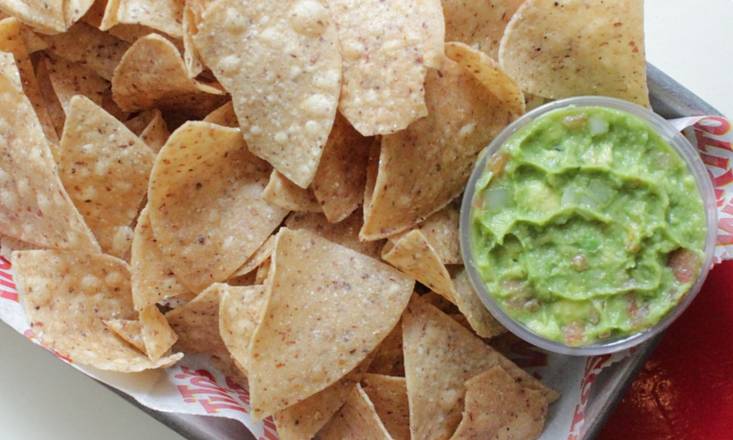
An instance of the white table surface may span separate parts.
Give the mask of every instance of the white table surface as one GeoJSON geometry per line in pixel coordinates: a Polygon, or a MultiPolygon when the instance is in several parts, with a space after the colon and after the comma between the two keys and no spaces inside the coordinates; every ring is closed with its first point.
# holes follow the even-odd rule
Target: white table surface
{"type": "MultiPolygon", "coordinates": [[[[42,349],[32,345],[25,339],[0,323],[0,438],[11,440],[65,440],[69,439],[82,440],[131,440],[180,440],[181,437],[101,386],[69,367],[64,365],[42,349]]],[[[650,61],[727,115],[733,115],[733,0],[646,0],[647,55],[650,61]]]]}

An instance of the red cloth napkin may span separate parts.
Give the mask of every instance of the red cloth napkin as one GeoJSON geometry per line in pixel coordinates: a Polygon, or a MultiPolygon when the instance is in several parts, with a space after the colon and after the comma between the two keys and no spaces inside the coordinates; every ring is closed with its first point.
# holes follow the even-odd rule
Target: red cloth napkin
{"type": "Polygon", "coordinates": [[[733,439],[733,260],[718,266],[711,272],[703,289],[688,310],[668,329],[658,347],[641,371],[608,421],[598,440],[680,440],[714,440],[733,439]]]}

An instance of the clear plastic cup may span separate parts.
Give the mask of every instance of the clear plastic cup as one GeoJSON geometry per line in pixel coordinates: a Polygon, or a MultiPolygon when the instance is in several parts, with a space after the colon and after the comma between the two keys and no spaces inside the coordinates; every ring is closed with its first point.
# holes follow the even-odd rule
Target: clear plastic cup
{"type": "Polygon", "coordinates": [[[716,201],[712,183],[697,151],[682,134],[663,118],[647,109],[628,102],[608,97],[587,96],[570,98],[552,102],[537,108],[524,115],[503,130],[481,153],[470,178],[462,201],[460,221],[461,250],[466,269],[474,289],[485,306],[498,321],[510,331],[522,339],[545,350],[561,354],[583,356],[606,354],[623,350],[640,344],[659,334],[681,315],[698,293],[713,263],[717,229],[717,216],[716,201]],[[487,288],[475,267],[470,232],[472,214],[471,210],[477,181],[484,172],[489,158],[501,149],[511,135],[524,126],[548,112],[571,106],[590,106],[605,107],[624,111],[645,120],[662,138],[666,140],[681,157],[696,180],[699,193],[703,201],[706,214],[707,232],[704,253],[704,261],[696,281],[678,303],[662,320],[652,327],[627,336],[616,337],[582,346],[570,346],[538,335],[519,322],[510,317],[488,293],[487,288]]]}

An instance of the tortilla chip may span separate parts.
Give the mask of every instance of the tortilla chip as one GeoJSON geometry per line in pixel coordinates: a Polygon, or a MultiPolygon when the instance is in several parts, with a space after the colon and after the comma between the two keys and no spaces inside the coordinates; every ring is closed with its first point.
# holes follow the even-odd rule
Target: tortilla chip
{"type": "Polygon", "coordinates": [[[253,338],[251,347],[250,388],[253,416],[259,418],[269,415],[305,399],[332,384],[356,367],[387,335],[397,322],[412,292],[414,282],[383,263],[306,231],[295,231],[284,228],[279,231],[271,261],[272,266],[267,282],[267,305],[253,338]]]}
{"type": "Polygon", "coordinates": [[[249,352],[248,347],[255,329],[260,320],[260,314],[265,304],[265,287],[260,285],[250,286],[235,286],[221,285],[219,312],[219,330],[221,339],[238,365],[246,372],[249,366],[249,352]]]}
{"type": "Polygon", "coordinates": [[[346,219],[339,223],[330,223],[323,214],[305,213],[291,213],[285,221],[285,226],[294,230],[307,230],[328,240],[354,250],[361,253],[375,258],[379,257],[381,242],[377,241],[373,242],[363,242],[359,240],[358,233],[362,225],[361,213],[357,211],[353,213],[346,219]]]}
{"type": "Polygon", "coordinates": [[[363,136],[393,133],[405,128],[414,121],[427,115],[428,110],[425,104],[423,83],[425,79],[428,64],[438,67],[436,52],[442,55],[444,26],[440,1],[434,0],[364,0],[357,2],[349,0],[329,0],[338,31],[341,49],[343,56],[343,84],[339,110],[363,136]],[[430,47],[430,43],[437,43],[440,47],[430,47]]]}
{"type": "Polygon", "coordinates": [[[0,235],[0,255],[7,260],[10,261],[12,252],[16,250],[30,250],[39,248],[37,246],[9,236],[0,235]]]}
{"type": "Polygon", "coordinates": [[[363,213],[363,219],[365,220],[371,216],[372,201],[375,188],[379,165],[379,161],[381,150],[381,138],[376,137],[370,147],[369,152],[366,169],[366,179],[364,192],[363,213]]]}
{"type": "Polygon", "coordinates": [[[455,288],[453,293],[456,304],[461,312],[466,318],[472,329],[480,336],[484,338],[491,338],[499,335],[507,331],[490,313],[486,308],[471,285],[467,272],[462,270],[455,277],[453,281],[455,288]]]}
{"type": "Polygon", "coordinates": [[[378,172],[364,226],[360,234],[362,239],[373,240],[395,234],[416,225],[445,206],[462,192],[478,154],[507,124],[521,114],[522,108],[513,108],[500,101],[469,72],[453,61],[446,59],[441,70],[428,72],[426,83],[426,98],[430,115],[413,123],[406,130],[382,138],[378,172]]]}
{"type": "Polygon", "coordinates": [[[349,392],[346,402],[321,431],[315,437],[320,440],[381,440],[391,440],[392,438],[377,414],[374,406],[361,386],[357,384],[349,392]]]}
{"type": "Polygon", "coordinates": [[[524,93],[525,97],[525,107],[527,112],[532,110],[551,101],[549,99],[527,93],[524,93]]]}
{"type": "Polygon", "coordinates": [[[184,51],[184,60],[189,77],[193,78],[200,74],[204,69],[197,49],[195,46],[193,38],[198,31],[198,27],[201,21],[201,17],[205,10],[212,0],[186,0],[183,11],[182,26],[182,36],[184,51]]]}
{"type": "Polygon", "coordinates": [[[180,281],[192,291],[197,292],[214,282],[226,280],[251,256],[282,222],[288,211],[269,205],[261,197],[271,171],[267,164],[248,152],[239,130],[199,121],[192,121],[186,123],[173,133],[156,158],[148,190],[150,221],[159,246],[168,264],[180,281]]]}
{"type": "Polygon", "coordinates": [[[45,100],[33,68],[29,53],[22,37],[23,26],[16,18],[7,18],[0,21],[0,51],[13,53],[22,84],[23,91],[31,103],[41,125],[46,138],[52,143],[58,143],[58,136],[51,117],[45,106],[45,100]]]}
{"type": "Polygon", "coordinates": [[[348,374],[335,383],[306,399],[296,404],[277,412],[273,416],[280,440],[294,440],[311,439],[325,426],[336,412],[343,406],[354,386],[358,384],[371,361],[371,357],[367,357],[364,361],[348,374]]]}
{"type": "Polygon", "coordinates": [[[274,206],[278,206],[289,211],[304,212],[321,212],[322,210],[311,189],[304,189],[298,186],[277,171],[273,171],[269,181],[263,193],[263,199],[274,206]]]}
{"type": "Polygon", "coordinates": [[[27,50],[29,54],[31,54],[47,49],[47,45],[44,40],[39,37],[33,30],[26,26],[21,26],[21,36],[23,40],[27,50]]]}
{"type": "Polygon", "coordinates": [[[401,377],[393,377],[375,374],[368,374],[364,376],[362,383],[363,388],[373,404],[377,413],[388,431],[394,440],[410,440],[409,417],[409,411],[407,393],[405,379],[401,377]]]}
{"type": "Polygon", "coordinates": [[[149,218],[147,205],[140,214],[134,232],[131,253],[131,270],[133,302],[136,310],[141,310],[170,298],[185,296],[190,294],[189,290],[178,281],[173,272],[167,265],[153,234],[149,218]]]}
{"type": "Polygon", "coordinates": [[[258,267],[254,281],[255,284],[263,284],[266,282],[271,266],[271,259],[268,258],[258,267]]]}
{"type": "MultiPolygon", "coordinates": [[[[459,243],[459,209],[453,204],[451,204],[431,216],[418,227],[442,263],[448,265],[463,264],[459,243]]],[[[389,238],[390,242],[396,242],[402,235],[389,238]]]]}
{"type": "Polygon", "coordinates": [[[145,346],[142,337],[142,327],[139,320],[121,319],[113,319],[111,320],[104,320],[104,323],[107,328],[119,337],[139,351],[144,354],[146,353],[145,346]]]}
{"type": "Polygon", "coordinates": [[[370,373],[392,376],[404,376],[404,368],[402,338],[402,329],[399,322],[395,327],[380,344],[375,351],[374,358],[369,368],[370,373]]]}
{"type": "Polygon", "coordinates": [[[454,43],[447,43],[445,47],[446,56],[454,61],[467,71],[471,72],[478,81],[509,108],[515,109],[516,112],[525,113],[525,98],[518,84],[500,68],[495,61],[484,53],[462,43],[452,42],[454,43]]]}
{"type": "Polygon", "coordinates": [[[0,144],[0,233],[42,247],[85,250],[91,252],[99,252],[99,245],[66,192],[56,171],[56,166],[47,141],[30,103],[23,93],[19,74],[11,54],[0,53],[0,135],[5,141],[0,144]]]}
{"type": "Polygon", "coordinates": [[[183,2],[178,0],[109,0],[100,25],[100,30],[109,30],[119,24],[140,25],[159,31],[178,39],[182,38],[182,24],[183,2]]]}
{"type": "Polygon", "coordinates": [[[151,305],[146,307],[139,312],[139,320],[141,324],[141,333],[146,352],[151,361],[156,361],[162,357],[166,353],[167,353],[177,340],[177,336],[169,324],[165,316],[161,313],[156,305],[151,305]]]}
{"type": "Polygon", "coordinates": [[[140,136],[147,126],[148,126],[155,116],[156,112],[160,111],[156,109],[152,109],[150,110],[145,110],[138,113],[134,116],[124,122],[125,126],[136,135],[140,136]]]}
{"type": "Polygon", "coordinates": [[[65,0],[64,8],[64,12],[66,24],[67,27],[80,20],[90,9],[95,2],[95,0],[65,0]]]}
{"type": "Polygon", "coordinates": [[[112,92],[115,100],[122,110],[129,111],[152,108],[154,107],[188,113],[201,118],[225,101],[222,91],[215,87],[199,82],[188,77],[183,61],[176,47],[164,37],[156,34],[150,34],[137,40],[123,56],[112,77],[112,92]]]}
{"type": "MultiPolygon", "coordinates": [[[[65,120],[65,113],[54,91],[48,76],[47,60],[47,56],[40,56],[36,65],[36,76],[38,83],[39,90],[44,102],[45,111],[50,120],[55,133],[62,133],[65,120]]],[[[58,159],[58,139],[50,143],[51,151],[54,158],[58,159]]]]}
{"type": "Polygon", "coordinates": [[[556,99],[584,95],[604,95],[623,99],[648,107],[649,103],[646,73],[643,21],[643,2],[635,0],[620,0],[611,2],[600,0],[583,1],[573,0],[552,1],[548,0],[527,0],[517,11],[508,25],[500,44],[499,61],[503,69],[527,92],[544,97],[556,99]]]}
{"type": "Polygon", "coordinates": [[[495,351],[467,329],[436,308],[415,296],[402,318],[405,369],[410,410],[410,431],[413,439],[435,439],[448,438],[460,423],[465,381],[489,368],[499,365],[507,370],[516,382],[541,392],[549,399],[554,398],[554,392],[495,351]]]}
{"type": "Polygon", "coordinates": [[[229,358],[229,352],[220,335],[219,328],[219,314],[221,297],[230,287],[225,284],[217,283],[210,286],[199,294],[191,301],[165,314],[165,317],[173,330],[178,336],[176,348],[187,353],[209,353],[222,358],[229,358]]]}
{"type": "Polygon", "coordinates": [[[167,125],[159,110],[155,109],[153,112],[152,118],[141,133],[140,138],[153,152],[157,153],[166,142],[170,135],[167,125]]]}
{"type": "Polygon", "coordinates": [[[21,20],[25,23],[45,33],[53,33],[64,32],[68,28],[64,12],[64,3],[69,0],[0,0],[0,11],[17,18],[21,20]]]}
{"type": "Polygon", "coordinates": [[[117,319],[132,319],[136,316],[132,306],[128,265],[123,261],[107,255],[56,251],[17,251],[13,255],[13,265],[19,290],[23,293],[23,303],[34,333],[45,346],[71,358],[74,362],[105,370],[125,372],[133,372],[170,366],[183,356],[179,353],[153,362],[108,330],[104,322],[117,319]]]}
{"type": "Polygon", "coordinates": [[[209,122],[228,127],[239,127],[239,125],[231,100],[218,108],[214,110],[205,117],[203,121],[209,122]]]}
{"type": "Polygon", "coordinates": [[[515,382],[514,378],[498,365],[466,381],[465,407],[462,420],[450,440],[492,439],[521,440],[538,438],[543,430],[548,407],[547,399],[537,390],[525,388],[515,382]]]}
{"type": "Polygon", "coordinates": [[[287,178],[302,188],[307,188],[315,175],[321,155],[334,121],[340,91],[341,63],[336,33],[324,0],[263,2],[251,0],[219,0],[207,8],[194,40],[203,61],[211,68],[214,75],[231,95],[243,135],[252,153],[268,161],[287,178]]]}
{"type": "Polygon", "coordinates": [[[457,41],[462,42],[485,53],[494,59],[498,57],[499,44],[507,24],[517,9],[525,0],[443,0],[442,2],[446,25],[446,41],[457,41]]]}
{"type": "Polygon", "coordinates": [[[84,23],[77,23],[66,32],[61,34],[42,37],[48,46],[48,51],[57,56],[66,60],[84,65],[106,80],[111,80],[115,68],[120,61],[123,55],[129,47],[128,43],[84,23]]]}
{"type": "Polygon", "coordinates": [[[357,209],[363,198],[363,190],[366,178],[366,170],[369,151],[373,139],[363,137],[354,129],[344,117],[337,113],[333,128],[330,134],[322,155],[318,169],[312,183],[312,191],[322,210],[330,222],[337,223],[345,219],[357,209]]]}
{"type": "Polygon", "coordinates": [[[247,261],[235,272],[234,277],[240,277],[249,274],[263,264],[271,255],[274,248],[275,237],[274,235],[269,237],[247,261]]]}
{"type": "Polygon", "coordinates": [[[387,252],[382,254],[382,259],[386,261],[411,277],[425,285],[451,302],[455,302],[454,295],[454,287],[448,271],[424,235],[420,230],[413,230],[401,237],[387,252]]]}
{"type": "Polygon", "coordinates": [[[71,99],[59,152],[59,174],[72,199],[99,241],[103,251],[123,259],[128,259],[133,236],[133,222],[144,199],[154,156],[148,147],[143,143],[118,120],[85,97],[77,95],[71,99]]]}
{"type": "Polygon", "coordinates": [[[105,92],[103,98],[101,107],[110,114],[116,118],[121,121],[126,121],[129,117],[130,113],[122,111],[117,104],[113,100],[111,88],[108,88],[105,92]]]}
{"type": "Polygon", "coordinates": [[[68,114],[71,100],[74,95],[82,95],[88,98],[98,105],[102,105],[105,94],[109,88],[109,83],[98,75],[93,71],[85,66],[77,63],[73,63],[59,58],[48,57],[44,59],[48,72],[48,76],[53,90],[66,115],[68,114]]]}

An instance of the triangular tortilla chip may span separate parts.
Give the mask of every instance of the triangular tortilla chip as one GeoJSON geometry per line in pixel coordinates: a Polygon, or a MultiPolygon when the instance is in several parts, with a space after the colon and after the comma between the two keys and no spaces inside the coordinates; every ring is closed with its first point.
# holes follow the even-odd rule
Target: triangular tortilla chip
{"type": "Polygon", "coordinates": [[[471,285],[467,272],[462,269],[455,277],[453,281],[455,289],[453,293],[456,304],[461,312],[466,318],[472,329],[480,336],[484,338],[491,338],[507,331],[490,313],[486,308],[471,285]]]}
{"type": "Polygon", "coordinates": [[[272,259],[268,258],[258,267],[254,281],[255,284],[263,284],[266,282],[271,266],[271,260],[272,259]]]}
{"type": "Polygon", "coordinates": [[[63,134],[59,148],[59,174],[72,199],[99,241],[103,251],[124,259],[128,259],[133,235],[132,224],[144,199],[154,156],[148,147],[119,121],[84,96],[75,96],[71,100],[63,134]]]}
{"type": "Polygon", "coordinates": [[[322,155],[318,169],[312,183],[312,190],[324,213],[330,222],[337,223],[343,220],[356,210],[362,201],[366,177],[366,170],[369,151],[373,139],[361,136],[349,123],[344,117],[337,113],[333,128],[330,134],[322,155]]]}
{"type": "MultiPolygon", "coordinates": [[[[452,204],[432,215],[418,227],[437,255],[443,264],[448,265],[463,264],[459,243],[459,212],[457,207],[452,204]]],[[[390,242],[394,243],[405,234],[399,234],[389,238],[390,242]]]]}
{"type": "Polygon", "coordinates": [[[152,151],[157,153],[165,143],[170,135],[167,125],[159,110],[155,109],[153,112],[152,118],[140,134],[140,138],[152,151]]]}
{"type": "Polygon", "coordinates": [[[203,65],[193,40],[193,36],[198,32],[198,25],[202,12],[199,7],[202,3],[208,3],[207,0],[202,1],[194,0],[185,0],[182,21],[182,40],[184,49],[183,54],[184,62],[189,77],[194,78],[200,74],[204,69],[203,65]]]}
{"type": "Polygon", "coordinates": [[[253,417],[261,418],[301,401],[334,383],[354,368],[387,336],[397,322],[412,292],[414,282],[383,263],[306,231],[294,231],[284,227],[278,234],[267,284],[267,305],[252,341],[251,350],[252,360],[249,373],[253,417]]]}
{"type": "Polygon", "coordinates": [[[22,36],[23,27],[17,19],[13,18],[7,18],[0,21],[0,51],[13,53],[21,80],[24,93],[30,101],[47,138],[52,143],[58,143],[58,135],[51,116],[48,110],[45,106],[45,100],[38,80],[35,74],[28,49],[22,36]]]}
{"type": "Polygon", "coordinates": [[[263,2],[251,0],[219,0],[208,7],[194,39],[199,54],[218,80],[231,95],[244,138],[254,154],[266,160],[290,180],[302,188],[307,188],[315,175],[321,154],[334,121],[340,91],[341,63],[336,33],[324,0],[263,2]]]}
{"type": "Polygon", "coordinates": [[[108,329],[104,322],[117,319],[133,319],[135,315],[131,299],[129,270],[126,263],[114,257],[98,254],[94,255],[64,251],[18,251],[13,254],[13,265],[19,290],[23,295],[23,304],[35,335],[39,337],[45,346],[71,358],[74,362],[105,370],[125,372],[133,372],[170,366],[182,357],[180,353],[166,357],[154,362],[133,348],[108,329]]]}
{"type": "Polygon", "coordinates": [[[330,0],[329,4],[338,29],[341,49],[343,56],[343,86],[339,107],[341,112],[361,134],[367,136],[393,133],[406,127],[416,120],[429,114],[425,102],[423,85],[428,65],[437,66],[437,60],[443,51],[444,24],[440,0],[364,0],[357,2],[349,0],[330,0]]]}
{"type": "Polygon", "coordinates": [[[0,222],[0,233],[43,247],[86,250],[90,252],[98,252],[100,248],[95,238],[74,206],[59,178],[49,146],[30,103],[23,93],[19,74],[11,54],[0,52],[0,136],[5,140],[0,146],[0,222]]]}
{"type": "Polygon", "coordinates": [[[523,387],[515,382],[514,378],[498,365],[467,380],[465,384],[466,391],[463,417],[451,440],[497,439],[516,440],[537,439],[542,433],[547,412],[548,402],[540,391],[523,387]]]}
{"type": "Polygon", "coordinates": [[[228,127],[239,127],[239,125],[231,100],[218,108],[214,110],[205,117],[203,121],[209,122],[228,127]]]}
{"type": "Polygon", "coordinates": [[[463,68],[473,74],[475,78],[489,90],[497,98],[510,108],[516,109],[520,113],[525,113],[525,98],[518,84],[500,68],[496,61],[484,53],[469,46],[463,43],[452,42],[445,45],[446,56],[457,63],[463,68]]]}
{"type": "Polygon", "coordinates": [[[320,440],[391,440],[392,438],[377,414],[373,404],[362,388],[357,384],[350,391],[345,404],[341,408],[321,431],[315,437],[320,440]]]}
{"type": "Polygon", "coordinates": [[[451,435],[460,422],[465,381],[488,368],[499,365],[506,369],[518,383],[541,391],[548,399],[554,397],[554,393],[475,336],[470,331],[436,308],[416,297],[410,304],[402,319],[405,369],[410,410],[410,430],[413,439],[444,439],[451,435]]]}
{"type": "Polygon", "coordinates": [[[271,171],[267,163],[249,153],[238,129],[228,128],[206,122],[192,121],[186,123],[174,132],[156,158],[148,190],[150,221],[159,246],[169,265],[180,281],[192,291],[199,291],[214,282],[226,280],[258,249],[285,217],[287,210],[269,205],[261,197],[271,171]]]}
{"type": "Polygon", "coordinates": [[[104,79],[111,80],[115,68],[130,44],[99,30],[85,23],[77,23],[66,32],[62,34],[46,36],[42,37],[48,45],[48,51],[61,58],[84,65],[94,71],[104,79]]]}
{"type": "Polygon", "coordinates": [[[188,113],[201,118],[225,101],[224,93],[219,89],[192,79],[187,75],[184,63],[176,47],[167,39],[157,34],[150,34],[137,40],[122,57],[112,76],[112,92],[115,100],[122,110],[129,111],[156,107],[188,113]]]}
{"type": "Polygon", "coordinates": [[[152,361],[156,361],[162,357],[166,353],[167,353],[177,340],[177,336],[169,324],[165,316],[161,313],[156,305],[151,305],[146,307],[139,312],[139,321],[141,325],[141,333],[146,353],[152,361]]]}
{"type": "MultiPolygon", "coordinates": [[[[62,133],[66,115],[62,106],[57,97],[50,80],[48,73],[48,61],[46,56],[40,56],[36,65],[36,74],[39,90],[42,96],[46,114],[47,114],[54,129],[54,133],[62,133]]],[[[52,141],[50,145],[54,158],[58,159],[58,140],[52,141]]]]}
{"type": "Polygon", "coordinates": [[[82,95],[88,98],[101,107],[106,92],[110,87],[108,82],[96,74],[94,71],[83,65],[58,58],[53,57],[49,57],[44,59],[47,64],[48,76],[54,92],[66,114],[68,114],[71,100],[74,95],[82,95]]]}
{"type": "Polygon", "coordinates": [[[469,72],[453,61],[446,59],[441,70],[432,70],[428,73],[425,88],[430,115],[413,123],[405,131],[382,137],[379,169],[361,237],[370,240],[387,237],[416,225],[445,206],[463,191],[478,154],[507,124],[521,114],[522,108],[509,106],[501,101],[469,72]]]}
{"type": "Polygon", "coordinates": [[[167,265],[154,237],[150,223],[147,205],[140,214],[134,232],[131,253],[131,270],[133,302],[136,310],[142,310],[147,307],[169,298],[186,296],[190,294],[189,290],[178,281],[173,272],[167,265]]]}
{"type": "Polygon", "coordinates": [[[10,261],[12,256],[12,252],[16,250],[27,250],[38,249],[38,245],[34,245],[15,238],[3,235],[0,235],[0,256],[4,257],[6,260],[10,261]]]}
{"type": "Polygon", "coordinates": [[[142,327],[139,320],[119,319],[112,319],[110,320],[104,320],[104,323],[110,331],[114,332],[119,337],[131,345],[139,351],[144,354],[146,353],[145,345],[142,338],[142,327]]]}
{"type": "Polygon", "coordinates": [[[554,1],[548,0],[527,0],[517,11],[508,25],[500,44],[499,61],[508,74],[518,82],[523,90],[543,97],[556,99],[584,95],[604,95],[623,99],[645,106],[649,106],[646,69],[643,22],[643,2],[635,0],[619,0],[610,2],[602,0],[581,1],[571,0],[554,1]]]}
{"type": "Polygon", "coordinates": [[[514,13],[524,0],[443,0],[442,4],[446,23],[446,41],[459,41],[478,49],[497,60],[500,41],[504,33],[504,29],[514,13]]]}
{"type": "Polygon", "coordinates": [[[363,377],[362,383],[363,389],[369,397],[375,408],[377,413],[388,431],[394,440],[410,440],[409,417],[409,410],[405,378],[401,377],[396,377],[374,374],[368,374],[363,377]]]}
{"type": "Polygon", "coordinates": [[[144,130],[153,119],[155,115],[155,112],[160,112],[156,109],[152,109],[139,112],[134,116],[124,121],[125,126],[131,131],[138,136],[140,136],[144,130]]]}
{"type": "Polygon", "coordinates": [[[255,329],[260,319],[260,315],[265,303],[265,287],[260,285],[250,286],[234,286],[222,285],[219,310],[219,330],[221,338],[233,358],[246,373],[249,365],[249,344],[255,329]]]}
{"type": "Polygon", "coordinates": [[[335,383],[306,399],[274,414],[273,417],[281,440],[294,440],[311,439],[327,424],[332,417],[344,404],[355,385],[358,384],[371,361],[370,356],[351,372],[335,383]]]}
{"type": "Polygon", "coordinates": [[[304,189],[298,186],[289,180],[278,171],[273,171],[269,181],[263,193],[263,199],[271,204],[290,211],[303,212],[323,212],[319,204],[310,188],[304,189]]]}
{"type": "Polygon", "coordinates": [[[229,358],[229,352],[220,335],[219,328],[219,317],[220,301],[223,294],[229,287],[225,284],[215,283],[200,293],[191,301],[165,314],[165,316],[174,332],[179,336],[175,348],[188,353],[209,353],[217,356],[222,359],[229,358]]]}
{"type": "Polygon", "coordinates": [[[454,294],[454,287],[449,273],[435,251],[420,230],[416,229],[407,233],[396,241],[392,247],[382,254],[381,258],[450,301],[455,303],[454,294]]]}
{"type": "Polygon", "coordinates": [[[381,151],[381,139],[376,137],[370,147],[369,152],[366,169],[366,178],[364,192],[364,199],[362,211],[364,220],[371,216],[372,201],[374,193],[379,167],[379,159],[381,151]]]}
{"type": "Polygon", "coordinates": [[[274,235],[269,237],[247,261],[237,271],[233,276],[236,277],[240,277],[249,274],[263,264],[265,260],[269,259],[274,248],[275,237],[274,235]]]}
{"type": "Polygon", "coordinates": [[[380,344],[375,351],[373,356],[374,358],[371,363],[368,371],[371,373],[392,376],[404,376],[404,366],[402,340],[402,326],[398,323],[395,327],[380,344]]]}
{"type": "Polygon", "coordinates": [[[29,25],[43,32],[50,33],[64,32],[68,27],[65,18],[64,3],[69,0],[0,0],[0,10],[9,15],[18,18],[29,25]]]}
{"type": "Polygon", "coordinates": [[[381,241],[366,242],[360,241],[358,234],[362,224],[362,217],[360,212],[356,211],[347,218],[338,223],[330,223],[323,214],[309,213],[291,213],[285,221],[285,226],[294,230],[307,230],[328,240],[372,257],[378,258],[381,245],[381,241]]]}
{"type": "Polygon", "coordinates": [[[91,7],[95,2],[95,0],[65,0],[64,7],[65,22],[67,27],[71,25],[79,20],[88,12],[91,7]]]}
{"type": "Polygon", "coordinates": [[[182,38],[182,24],[183,2],[179,0],[109,0],[100,26],[101,30],[108,30],[119,24],[125,24],[140,25],[157,30],[178,39],[182,38]]]}

